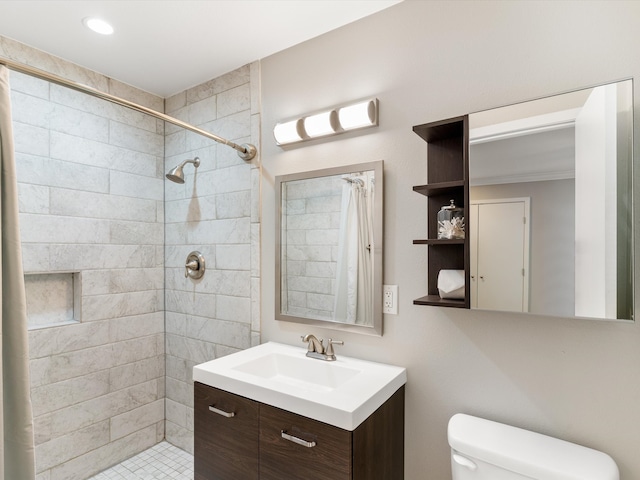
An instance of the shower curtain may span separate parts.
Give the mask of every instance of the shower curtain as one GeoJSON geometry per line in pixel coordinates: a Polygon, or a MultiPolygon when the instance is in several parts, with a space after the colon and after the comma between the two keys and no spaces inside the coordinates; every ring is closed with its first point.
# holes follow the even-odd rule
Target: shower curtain
{"type": "Polygon", "coordinates": [[[353,324],[372,325],[373,319],[373,252],[372,245],[373,239],[371,213],[373,189],[368,189],[364,183],[354,182],[346,185],[343,188],[336,282],[336,293],[334,311],[334,319],[340,321],[353,324]]]}
{"type": "Polygon", "coordinates": [[[7,68],[0,64],[0,229],[2,246],[0,254],[1,277],[0,282],[2,289],[0,326],[0,365],[2,369],[2,377],[0,381],[1,402],[0,415],[0,424],[3,434],[0,438],[0,480],[34,480],[35,473],[33,421],[29,385],[29,367],[26,306],[18,217],[18,200],[10,106],[9,72],[7,68]]]}

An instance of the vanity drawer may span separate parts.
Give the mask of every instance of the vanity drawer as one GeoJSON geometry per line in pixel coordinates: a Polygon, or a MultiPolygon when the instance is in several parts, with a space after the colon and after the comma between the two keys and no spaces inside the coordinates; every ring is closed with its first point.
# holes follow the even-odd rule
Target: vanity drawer
{"type": "Polygon", "coordinates": [[[259,418],[260,408],[257,402],[211,387],[195,382],[194,395],[194,420],[196,427],[194,437],[195,480],[249,480],[258,478],[258,464],[259,418]]]}
{"type": "Polygon", "coordinates": [[[314,480],[335,480],[352,479],[352,432],[270,406],[262,404],[260,408],[260,476],[261,480],[280,480],[284,478],[314,480]],[[290,435],[289,439],[283,438],[290,435]]]}

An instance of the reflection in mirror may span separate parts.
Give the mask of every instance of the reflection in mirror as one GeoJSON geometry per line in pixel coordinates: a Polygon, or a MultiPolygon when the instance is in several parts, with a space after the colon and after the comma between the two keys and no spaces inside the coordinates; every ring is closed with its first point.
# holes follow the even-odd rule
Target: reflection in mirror
{"type": "Polygon", "coordinates": [[[379,161],[276,177],[277,204],[280,210],[277,220],[276,232],[279,236],[276,249],[276,319],[356,331],[378,335],[382,334],[381,294],[382,290],[382,242],[383,162],[379,161]]]}
{"type": "Polygon", "coordinates": [[[632,162],[633,124],[632,80],[602,86],[469,115],[470,129],[469,171],[470,193],[469,212],[471,267],[471,306],[478,309],[528,312],[547,315],[609,319],[633,319],[632,162]]]}

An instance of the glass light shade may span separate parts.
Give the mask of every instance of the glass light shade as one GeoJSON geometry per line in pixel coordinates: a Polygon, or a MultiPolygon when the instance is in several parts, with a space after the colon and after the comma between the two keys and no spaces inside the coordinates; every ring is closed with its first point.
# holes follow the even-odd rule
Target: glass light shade
{"type": "Polygon", "coordinates": [[[346,130],[375,125],[376,121],[376,105],[374,99],[338,109],[339,122],[342,129],[346,130]]]}
{"type": "Polygon", "coordinates": [[[98,18],[92,17],[87,17],[83,19],[83,24],[88,28],[97,33],[104,35],[111,35],[114,31],[113,27],[105,21],[98,18]]]}
{"type": "Polygon", "coordinates": [[[299,130],[300,119],[289,121],[290,122],[280,123],[276,124],[273,131],[276,141],[279,145],[297,142],[303,140],[299,130]]]}
{"type": "Polygon", "coordinates": [[[331,110],[331,111],[324,112],[306,117],[304,120],[304,130],[309,137],[316,137],[335,133],[336,130],[335,125],[335,111],[331,110]]]}

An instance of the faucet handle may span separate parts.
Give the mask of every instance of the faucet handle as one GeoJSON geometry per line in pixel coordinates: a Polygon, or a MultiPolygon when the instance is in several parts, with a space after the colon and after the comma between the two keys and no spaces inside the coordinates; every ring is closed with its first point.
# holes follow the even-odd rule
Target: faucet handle
{"type": "Polygon", "coordinates": [[[327,347],[325,352],[327,356],[331,356],[335,357],[334,349],[333,348],[333,344],[341,345],[345,345],[343,341],[335,341],[330,338],[329,338],[327,347]]]}

